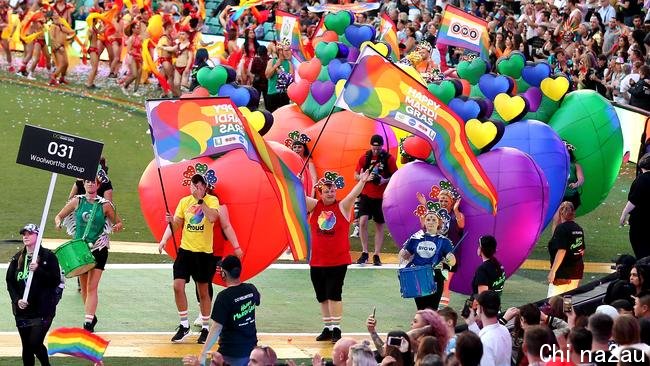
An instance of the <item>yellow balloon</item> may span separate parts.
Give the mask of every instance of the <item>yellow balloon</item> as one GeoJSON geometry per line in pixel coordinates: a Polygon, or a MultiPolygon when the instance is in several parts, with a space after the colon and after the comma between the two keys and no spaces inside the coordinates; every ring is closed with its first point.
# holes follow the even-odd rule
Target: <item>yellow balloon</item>
{"type": "Polygon", "coordinates": [[[372,48],[380,54],[385,57],[388,57],[389,51],[389,49],[387,45],[381,42],[373,43],[370,41],[366,41],[361,44],[360,50],[361,49],[362,51],[365,46],[368,46],[372,48]]]}
{"type": "Polygon", "coordinates": [[[421,75],[416,69],[411,66],[403,64],[396,64],[409,75],[415,79],[417,81],[423,85],[427,85],[421,75]]]}
{"type": "Polygon", "coordinates": [[[163,20],[161,14],[155,14],[149,19],[148,23],[147,30],[151,38],[154,42],[158,42],[159,38],[163,35],[163,20]]]}
{"type": "Polygon", "coordinates": [[[258,133],[264,126],[265,122],[265,118],[262,112],[257,111],[253,112],[246,107],[238,107],[243,116],[258,133]]]}

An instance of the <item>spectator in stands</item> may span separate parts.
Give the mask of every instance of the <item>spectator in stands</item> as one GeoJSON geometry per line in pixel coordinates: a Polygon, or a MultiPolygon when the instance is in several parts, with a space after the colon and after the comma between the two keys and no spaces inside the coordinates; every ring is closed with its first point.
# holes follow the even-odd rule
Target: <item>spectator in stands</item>
{"type": "Polygon", "coordinates": [[[543,358],[545,359],[550,356],[546,350],[548,345],[554,344],[553,336],[548,328],[543,326],[535,325],[526,329],[524,333],[523,345],[523,349],[529,366],[541,366],[545,365],[543,358]]]}
{"type": "Polygon", "coordinates": [[[650,272],[648,267],[649,266],[637,263],[632,269],[630,273],[630,282],[635,288],[634,297],[646,291],[650,290],[650,272]]]}
{"type": "Polygon", "coordinates": [[[249,358],[248,366],[272,366],[276,364],[277,360],[277,356],[275,351],[269,346],[256,346],[251,352],[249,358]]]}
{"type": "Polygon", "coordinates": [[[479,366],[481,363],[484,352],[484,346],[481,338],[474,333],[469,331],[465,331],[459,335],[457,339],[455,357],[460,366],[479,366]]]}
{"type": "MultiPolygon", "coordinates": [[[[496,291],[490,290],[479,293],[478,300],[478,307],[475,315],[473,311],[470,311],[470,315],[466,320],[469,330],[479,335],[483,346],[483,355],[481,359],[481,365],[507,366],[511,364],[512,344],[512,340],[507,328],[499,323],[497,318],[501,303],[500,296],[496,291]],[[481,320],[482,329],[479,329],[475,317],[481,320]]],[[[458,349],[459,339],[457,342],[457,353],[458,349]]]]}
{"type": "Polygon", "coordinates": [[[448,337],[449,337],[445,351],[445,355],[452,353],[456,346],[457,335],[455,331],[456,325],[457,327],[458,313],[452,308],[448,306],[438,310],[438,314],[444,319],[447,330],[448,337]]]}
{"type": "Polygon", "coordinates": [[[413,366],[414,357],[412,343],[408,335],[403,331],[392,331],[387,334],[386,342],[383,351],[384,359],[382,365],[386,362],[394,365],[413,366]]]}
{"type": "Polygon", "coordinates": [[[621,315],[614,322],[612,330],[612,339],[617,343],[618,347],[612,350],[612,354],[617,357],[620,356],[621,349],[631,347],[639,348],[645,352],[645,353],[650,355],[650,345],[642,343],[640,343],[640,326],[637,319],[630,315],[621,315]]]}
{"type": "Polygon", "coordinates": [[[595,313],[589,317],[588,324],[588,329],[592,335],[592,339],[591,350],[595,357],[602,357],[606,360],[610,360],[611,352],[609,346],[609,341],[612,335],[612,331],[614,320],[610,316],[603,313],[595,313]]]}
{"type": "Polygon", "coordinates": [[[349,349],[349,358],[346,365],[355,366],[376,366],[377,364],[372,351],[370,348],[370,343],[367,341],[363,341],[362,343],[353,345],[349,349]]]}
{"type": "Polygon", "coordinates": [[[616,309],[619,315],[632,315],[634,314],[633,309],[633,303],[629,302],[631,301],[627,299],[619,299],[612,302],[610,305],[616,309]]]}
{"type": "Polygon", "coordinates": [[[634,309],[634,316],[639,319],[642,318],[650,318],[650,291],[645,290],[638,294],[634,298],[635,302],[634,309]]]}
{"type": "MultiPolygon", "coordinates": [[[[638,81],[630,81],[630,87],[628,91],[630,95],[630,99],[629,103],[633,106],[650,112],[650,68],[646,65],[642,65],[639,69],[639,77],[638,81]]],[[[639,51],[635,50],[635,54],[639,51]]]]}
{"type": "Polygon", "coordinates": [[[615,261],[615,267],[617,278],[608,285],[606,293],[603,299],[603,304],[612,304],[612,302],[618,299],[624,299],[629,300],[635,293],[635,287],[629,282],[630,278],[630,272],[636,261],[636,260],[632,255],[623,254],[615,261]]]}

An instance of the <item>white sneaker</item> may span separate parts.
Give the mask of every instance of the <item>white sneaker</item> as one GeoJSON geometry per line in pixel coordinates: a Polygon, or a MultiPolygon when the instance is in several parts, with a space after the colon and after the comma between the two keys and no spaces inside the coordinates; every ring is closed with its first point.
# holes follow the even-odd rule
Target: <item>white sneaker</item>
{"type": "Polygon", "coordinates": [[[350,235],[351,238],[358,238],[359,236],[359,226],[357,225],[355,225],[353,231],[350,235]]]}
{"type": "Polygon", "coordinates": [[[203,323],[201,315],[199,314],[195,320],[194,319],[193,325],[197,327],[202,327],[203,323]]]}
{"type": "Polygon", "coordinates": [[[36,80],[36,78],[31,74],[33,73],[29,73],[26,77],[27,79],[32,80],[36,80]]]}

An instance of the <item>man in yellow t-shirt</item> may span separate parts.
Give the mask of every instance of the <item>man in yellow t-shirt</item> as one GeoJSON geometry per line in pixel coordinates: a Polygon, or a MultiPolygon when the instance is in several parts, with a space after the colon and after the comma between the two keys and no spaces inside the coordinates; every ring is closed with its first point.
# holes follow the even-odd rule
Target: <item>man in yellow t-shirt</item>
{"type": "MultiPolygon", "coordinates": [[[[211,302],[209,291],[209,286],[215,273],[218,259],[213,253],[213,226],[215,222],[219,221],[221,229],[234,248],[234,254],[241,258],[242,254],[236,235],[230,223],[226,206],[220,206],[218,198],[207,193],[207,183],[202,175],[196,174],[191,179],[191,195],[185,197],[180,200],[173,217],[168,213],[166,219],[176,230],[182,228],[182,240],[173,267],[175,301],[180,319],[180,324],[176,334],[172,337],[171,342],[180,342],[189,334],[188,307],[185,287],[191,277],[196,282],[199,296],[199,302],[203,324],[197,343],[204,343],[207,336],[211,302]]],[[[169,227],[161,241],[159,248],[160,253],[171,234],[169,227]]]]}

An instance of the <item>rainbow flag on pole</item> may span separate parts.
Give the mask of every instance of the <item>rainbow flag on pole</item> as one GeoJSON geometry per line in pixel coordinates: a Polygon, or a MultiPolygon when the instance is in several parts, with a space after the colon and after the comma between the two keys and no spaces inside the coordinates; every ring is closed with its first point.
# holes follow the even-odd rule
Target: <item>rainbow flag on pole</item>
{"type": "Polygon", "coordinates": [[[439,31],[437,37],[437,43],[444,44],[467,49],[473,51],[478,52],[483,59],[488,60],[489,42],[489,36],[487,28],[487,21],[466,12],[458,8],[448,4],[445,8],[443,14],[439,31]]]}
{"type": "Polygon", "coordinates": [[[275,16],[276,20],[275,26],[276,34],[276,40],[281,44],[288,42],[291,46],[293,55],[301,62],[308,60],[302,41],[301,32],[301,26],[299,18],[296,16],[277,9],[275,16]]]}
{"type": "Polygon", "coordinates": [[[396,62],[400,60],[399,45],[397,34],[396,27],[390,18],[386,13],[382,13],[380,20],[380,24],[378,37],[378,41],[381,41],[389,45],[391,49],[391,59],[396,62]]]}
{"type": "Polygon", "coordinates": [[[110,342],[82,328],[66,328],[62,327],[56,329],[49,333],[48,338],[48,355],[59,353],[65,354],[95,362],[101,361],[109,343],[110,342]]]}
{"type": "Polygon", "coordinates": [[[447,179],[462,192],[464,199],[474,206],[482,208],[488,212],[496,213],[497,193],[469,146],[462,121],[448,107],[429,92],[426,87],[418,82],[397,66],[380,55],[370,47],[364,47],[352,72],[345,86],[337,98],[336,105],[414,134],[428,142],[432,147],[437,164],[447,179]]]}

